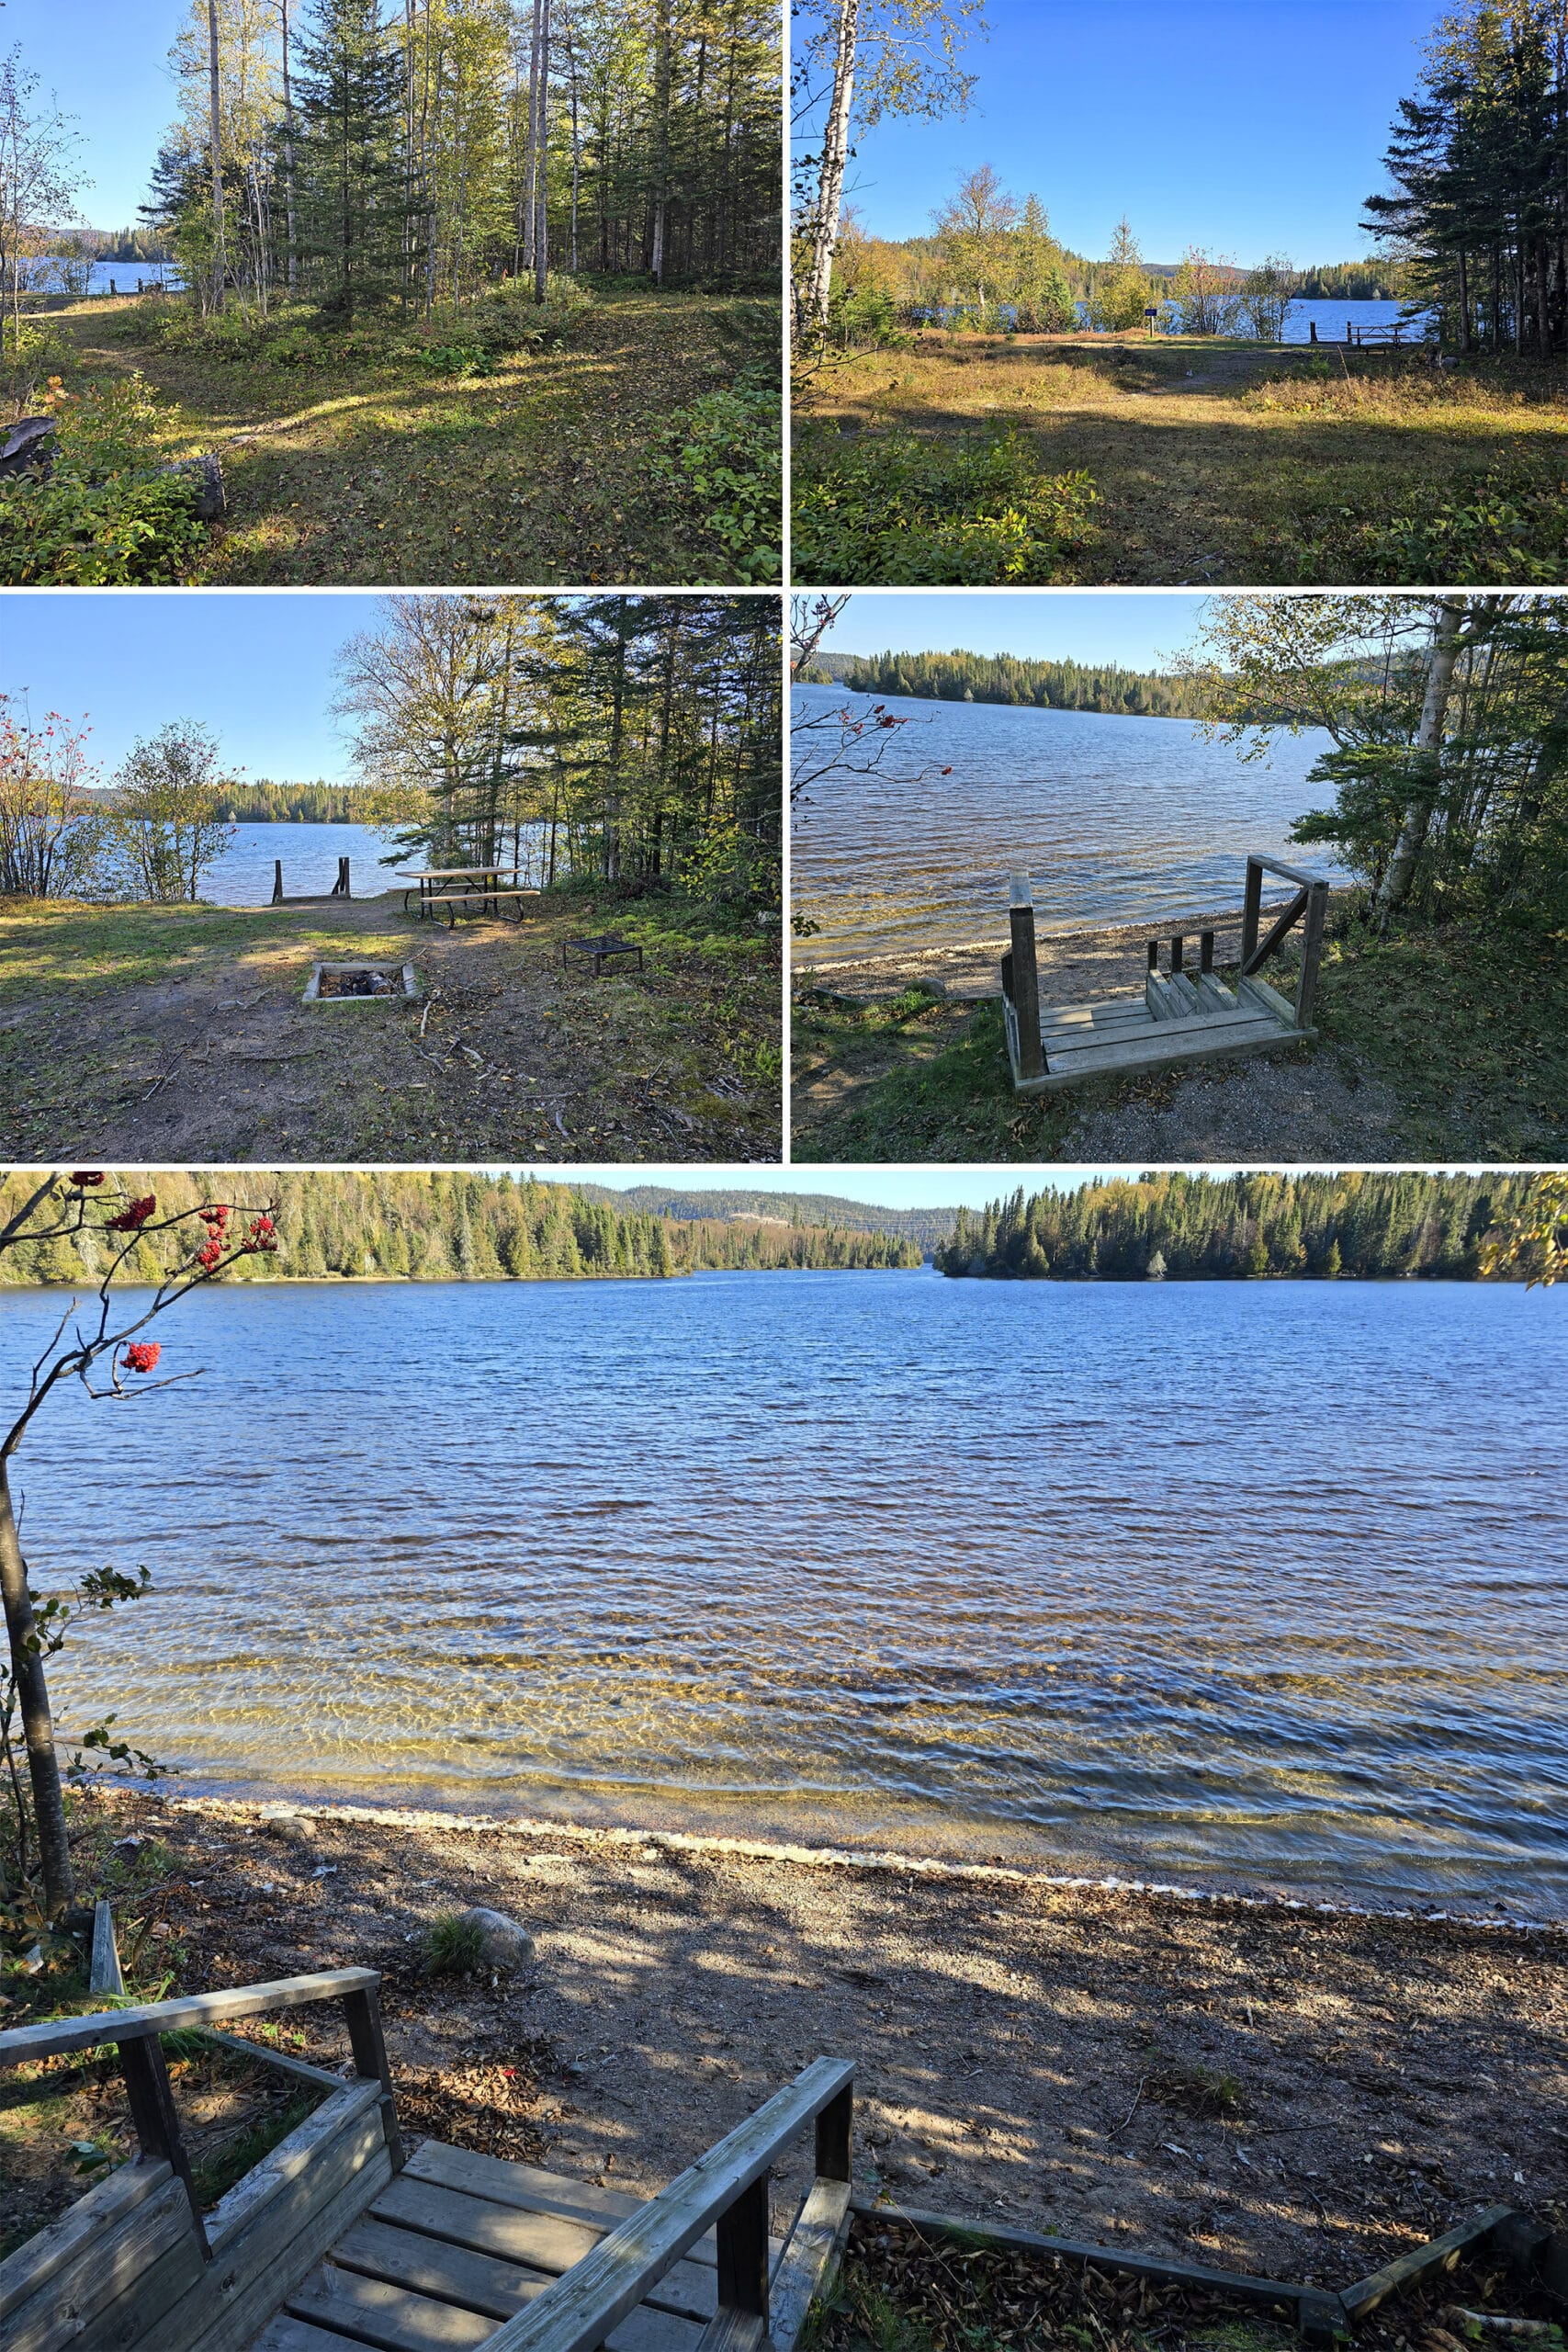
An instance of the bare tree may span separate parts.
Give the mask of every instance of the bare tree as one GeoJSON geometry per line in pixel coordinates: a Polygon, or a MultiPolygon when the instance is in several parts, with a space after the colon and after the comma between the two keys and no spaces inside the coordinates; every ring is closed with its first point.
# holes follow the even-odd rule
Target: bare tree
{"type": "Polygon", "coordinates": [[[74,159],[80,138],[52,99],[47,108],[35,106],[39,77],[22,69],[20,46],[15,46],[0,63],[0,305],[8,299],[15,343],[20,351],[22,271],[25,245],[44,225],[57,227],[74,213],[76,195],[84,177],[74,159]]]}
{"type": "Polygon", "coordinates": [[[209,148],[214,229],[213,310],[220,314],[225,306],[227,267],[225,245],[225,215],[222,164],[219,26],[217,0],[208,0],[209,106],[209,148]]]}

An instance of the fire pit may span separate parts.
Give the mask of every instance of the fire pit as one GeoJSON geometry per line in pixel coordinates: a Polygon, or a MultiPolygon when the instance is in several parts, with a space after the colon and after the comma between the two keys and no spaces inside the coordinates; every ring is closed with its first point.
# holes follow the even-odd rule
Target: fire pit
{"type": "Polygon", "coordinates": [[[420,992],[413,964],[381,966],[366,963],[319,962],[312,965],[302,1001],[308,1004],[354,1002],[390,1000],[406,1002],[416,1001],[420,992]]]}

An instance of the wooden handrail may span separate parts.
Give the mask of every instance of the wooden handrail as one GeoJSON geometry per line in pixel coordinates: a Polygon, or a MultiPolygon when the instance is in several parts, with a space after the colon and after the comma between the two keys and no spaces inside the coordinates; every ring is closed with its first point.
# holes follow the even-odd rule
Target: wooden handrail
{"type": "Polygon", "coordinates": [[[750,2312],[766,2325],[766,2261],[755,2261],[759,2187],[795,2132],[818,2118],[818,2161],[848,2165],[849,2106],[854,2076],[853,2064],[822,2057],[702,2156],[658,2196],[621,2222],[539,2296],[486,2339],[484,2352],[595,2352],[710,2225],[718,2222],[720,2290],[728,2282],[737,2300],[720,2308],[750,2312]],[[733,2233],[727,2226],[736,2208],[739,2210],[733,2233]]]}
{"type": "Polygon", "coordinates": [[[380,1983],[379,1972],[367,1968],[347,1968],[85,2016],[55,2019],[0,2031],[0,2070],[33,2061],[108,2045],[133,2042],[187,2027],[212,2024],[373,1991],[380,1983]]]}
{"type": "Polygon", "coordinates": [[[1269,956],[1275,953],[1297,921],[1304,918],[1302,957],[1293,1014],[1299,1029],[1310,1026],[1323,948],[1328,898],[1327,880],[1258,852],[1247,855],[1240,948],[1238,982],[1252,980],[1269,956]],[[1260,943],[1262,877],[1265,870],[1298,885],[1297,891],[1260,943]]]}

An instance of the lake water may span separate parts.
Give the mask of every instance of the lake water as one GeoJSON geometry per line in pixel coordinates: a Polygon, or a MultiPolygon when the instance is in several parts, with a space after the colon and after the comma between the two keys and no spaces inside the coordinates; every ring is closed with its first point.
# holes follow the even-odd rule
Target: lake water
{"type": "MultiPolygon", "coordinates": [[[[183,283],[178,265],[173,262],[122,260],[93,263],[89,266],[87,293],[96,296],[118,291],[121,296],[158,283],[175,289],[183,283]]],[[[23,288],[32,287],[40,291],[57,293],[62,290],[62,269],[79,268],[80,265],[44,258],[24,266],[23,288]]]]}
{"type": "MultiPolygon", "coordinates": [[[[1343,879],[1333,860],[1289,842],[1292,820],[1333,796],[1304,779],[1330,741],[1325,734],[1277,735],[1267,763],[1244,763],[1231,748],[1206,741],[1190,721],[888,696],[887,708],[912,720],[894,739],[876,775],[829,777],[814,786],[792,822],[793,905],[823,926],[807,952],[818,969],[839,957],[999,942],[1006,938],[1009,870],[1022,867],[1032,875],[1039,929],[1052,933],[1188,916],[1240,905],[1246,854],[1255,849],[1343,879]]],[[[852,700],[841,687],[795,688],[797,708],[828,714],[852,700]]]]}
{"type": "Polygon", "coordinates": [[[217,904],[248,906],[268,903],[272,899],[276,860],[282,859],[285,894],[294,896],[330,892],[336,880],[338,857],[348,855],[353,895],[369,898],[392,886],[400,871],[382,863],[384,854],[393,846],[392,835],[355,823],[275,822],[237,824],[221,855],[202,876],[201,897],[217,904]]]}
{"type": "MultiPolygon", "coordinates": [[[[831,1838],[1229,1884],[1562,1913],[1568,1908],[1568,1506],[1561,1474],[1561,1399],[1568,1384],[1568,1294],[1455,1285],[951,1283],[932,1273],[728,1274],[662,1283],[298,1286],[199,1293],[161,1324],[164,1373],[206,1365],[205,1378],[123,1407],[58,1396],[19,1457],[32,1577],[47,1591],[86,1565],[150,1566],[157,1596],[75,1635],[56,1693],[77,1710],[118,1709],[121,1728],[189,1769],[191,1785],[831,1838]]],[[[61,1296],[0,1291],[0,1380],[13,1396],[61,1296]]]]}

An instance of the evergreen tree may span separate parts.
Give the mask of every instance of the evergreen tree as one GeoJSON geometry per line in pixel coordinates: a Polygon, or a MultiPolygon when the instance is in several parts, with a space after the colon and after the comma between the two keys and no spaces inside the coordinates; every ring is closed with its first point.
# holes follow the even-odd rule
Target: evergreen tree
{"type": "Polygon", "coordinates": [[[314,25],[299,42],[297,111],[298,233],[301,258],[317,266],[324,289],[321,305],[350,323],[355,315],[383,305],[403,283],[405,238],[411,217],[401,162],[402,92],[398,59],[379,21],[379,0],[318,0],[314,25]]]}

